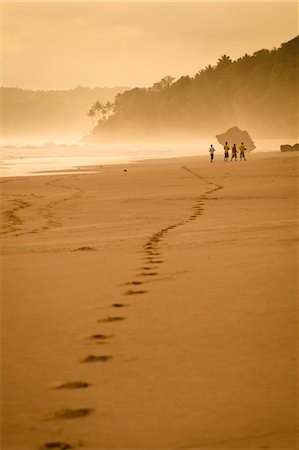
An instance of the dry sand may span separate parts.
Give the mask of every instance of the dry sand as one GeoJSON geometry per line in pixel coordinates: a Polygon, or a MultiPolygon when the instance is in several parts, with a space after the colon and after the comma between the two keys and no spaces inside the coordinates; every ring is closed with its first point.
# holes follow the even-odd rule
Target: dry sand
{"type": "Polygon", "coordinates": [[[13,178],[1,180],[3,198],[2,273],[2,450],[21,450],[81,448],[85,450],[122,449],[206,449],[296,449],[297,407],[297,197],[298,155],[277,153],[252,155],[246,163],[223,163],[221,159],[212,164],[205,158],[190,158],[144,162],[128,166],[100,167],[100,173],[13,178]]]}

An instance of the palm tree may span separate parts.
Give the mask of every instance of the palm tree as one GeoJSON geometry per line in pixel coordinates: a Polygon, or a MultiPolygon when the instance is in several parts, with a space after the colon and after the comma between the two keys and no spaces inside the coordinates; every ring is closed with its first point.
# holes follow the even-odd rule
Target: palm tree
{"type": "Polygon", "coordinates": [[[110,117],[110,116],[113,112],[114,108],[114,104],[112,104],[109,100],[106,104],[106,109],[108,113],[108,117],[110,117]]]}
{"type": "Polygon", "coordinates": [[[230,57],[224,54],[224,55],[220,56],[222,57],[218,59],[217,65],[217,69],[223,69],[229,67],[232,63],[232,61],[230,57]]]}
{"type": "Polygon", "coordinates": [[[96,114],[96,112],[94,108],[92,107],[86,114],[87,116],[91,118],[92,126],[93,129],[94,127],[94,118],[96,114]]]}
{"type": "Polygon", "coordinates": [[[101,120],[106,120],[107,118],[107,108],[105,103],[102,103],[101,106],[101,110],[100,108],[101,114],[101,120]]]}
{"type": "Polygon", "coordinates": [[[93,105],[92,109],[93,108],[95,112],[98,116],[98,121],[102,120],[101,119],[101,117],[102,103],[98,101],[93,105]]]}

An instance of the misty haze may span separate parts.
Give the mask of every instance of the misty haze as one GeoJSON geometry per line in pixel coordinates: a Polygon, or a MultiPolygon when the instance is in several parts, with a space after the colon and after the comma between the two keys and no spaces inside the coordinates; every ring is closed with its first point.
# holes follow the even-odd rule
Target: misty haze
{"type": "Polygon", "coordinates": [[[1,373],[1,450],[171,450],[175,449],[246,450],[271,449],[295,450],[298,446],[298,162],[299,152],[298,123],[298,5],[294,2],[28,2],[4,1],[1,6],[2,67],[0,92],[1,192],[1,373]]]}

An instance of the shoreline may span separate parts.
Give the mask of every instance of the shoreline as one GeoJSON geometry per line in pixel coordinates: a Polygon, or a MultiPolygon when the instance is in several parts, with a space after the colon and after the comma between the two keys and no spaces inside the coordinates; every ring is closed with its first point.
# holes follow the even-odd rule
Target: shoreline
{"type": "Polygon", "coordinates": [[[276,449],[294,449],[296,444],[297,414],[297,276],[298,225],[297,208],[298,155],[275,152],[271,155],[256,154],[243,164],[217,162],[211,164],[207,156],[142,161],[132,165],[124,173],[124,165],[103,166],[100,175],[96,173],[7,178],[2,182],[2,320],[3,352],[2,361],[3,422],[2,443],[4,450],[46,449],[54,443],[87,450],[200,448],[211,449],[256,449],[266,446],[276,449]]]}
{"type": "MultiPolygon", "coordinates": [[[[113,163],[111,162],[82,166],[74,166],[67,169],[47,170],[24,173],[19,175],[2,175],[0,171],[0,180],[4,180],[12,178],[29,177],[43,176],[60,175],[88,174],[93,173],[100,173],[102,168],[113,166],[117,166],[121,167],[126,165],[131,166],[136,164],[140,164],[148,162],[157,162],[165,160],[181,160],[193,158],[198,158],[204,162],[209,161],[210,157],[208,153],[207,154],[177,156],[176,157],[168,156],[157,158],[135,159],[125,162],[117,162],[113,163]]],[[[248,160],[262,155],[267,156],[273,156],[283,153],[279,150],[275,151],[271,150],[264,150],[258,151],[254,150],[247,155],[248,160]]],[[[214,158],[214,163],[223,162],[222,156],[218,150],[214,158]]],[[[237,162],[241,163],[239,158],[237,162]]]]}

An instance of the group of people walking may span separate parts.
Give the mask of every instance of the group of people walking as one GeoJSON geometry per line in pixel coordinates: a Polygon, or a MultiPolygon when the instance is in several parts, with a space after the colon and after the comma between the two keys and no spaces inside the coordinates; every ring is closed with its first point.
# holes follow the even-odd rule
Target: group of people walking
{"type": "MultiPolygon", "coordinates": [[[[240,152],[240,161],[246,161],[245,153],[246,149],[243,142],[242,142],[239,148],[240,152]]],[[[225,142],[224,149],[224,162],[228,162],[229,160],[229,153],[230,147],[228,146],[228,142],[225,142]]],[[[237,162],[237,157],[238,151],[235,143],[233,146],[231,150],[231,162],[233,159],[237,162]]],[[[209,150],[211,161],[213,163],[215,150],[212,144],[211,145],[209,150]]]]}

